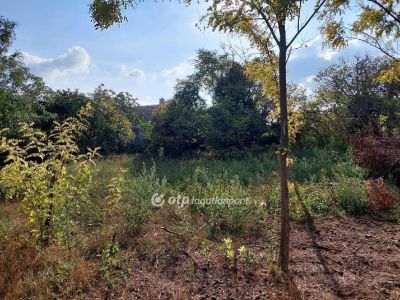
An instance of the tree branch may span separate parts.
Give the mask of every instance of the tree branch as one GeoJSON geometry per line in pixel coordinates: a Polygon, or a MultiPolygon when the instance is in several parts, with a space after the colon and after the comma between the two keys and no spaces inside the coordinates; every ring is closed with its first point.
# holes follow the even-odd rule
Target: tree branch
{"type": "MultiPolygon", "coordinates": [[[[392,59],[395,60],[397,59],[395,55],[399,53],[393,49],[394,54],[389,53],[389,51],[384,48],[381,44],[378,39],[377,39],[371,35],[365,32],[361,33],[367,38],[364,38],[366,39],[355,36],[347,36],[347,38],[351,39],[358,40],[367,44],[379,50],[387,56],[392,59]],[[374,42],[369,41],[368,42],[368,38],[372,40],[374,42]]],[[[347,28],[347,30],[351,30],[349,29],[347,28]]]]}
{"type": "Polygon", "coordinates": [[[400,24],[400,18],[393,13],[395,12],[392,12],[382,4],[375,0],[367,0],[375,4],[381,8],[383,10],[390,16],[398,23],[400,24]]]}
{"type": "Polygon", "coordinates": [[[254,7],[261,16],[264,21],[266,24],[274,39],[277,45],[281,44],[280,43],[279,39],[278,39],[272,26],[267,17],[264,13],[261,8],[256,5],[255,3],[251,2],[250,3],[248,2],[249,5],[254,7]]]}
{"type": "Polygon", "coordinates": [[[296,33],[290,41],[287,46],[288,47],[292,46],[291,45],[295,40],[298,36],[304,29],[315,16],[319,11],[325,3],[326,1],[327,0],[322,0],[316,8],[312,14],[308,19],[301,27],[296,33]]]}

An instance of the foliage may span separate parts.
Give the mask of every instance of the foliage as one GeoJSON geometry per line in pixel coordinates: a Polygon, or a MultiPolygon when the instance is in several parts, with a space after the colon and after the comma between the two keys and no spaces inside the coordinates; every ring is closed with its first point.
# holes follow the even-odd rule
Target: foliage
{"type": "Polygon", "coordinates": [[[395,203],[393,198],[390,192],[386,186],[382,178],[380,178],[373,180],[371,179],[367,181],[367,195],[371,202],[377,207],[381,210],[385,210],[393,208],[395,203]]]}
{"type": "Polygon", "coordinates": [[[20,210],[27,218],[28,225],[34,237],[44,244],[48,244],[52,238],[60,242],[68,244],[69,238],[73,233],[76,221],[74,217],[78,214],[82,206],[90,200],[87,193],[87,187],[91,182],[91,161],[97,156],[96,149],[84,154],[79,154],[76,138],[86,127],[85,119],[90,115],[90,106],[86,106],[75,118],[69,118],[61,124],[56,123],[54,129],[48,134],[32,128],[32,124],[22,124],[21,129],[22,140],[2,138],[0,152],[7,153],[6,166],[0,170],[0,183],[8,200],[21,200],[20,210]]]}
{"type": "Polygon", "coordinates": [[[11,52],[11,48],[15,37],[15,29],[17,24],[0,16],[0,128],[7,128],[11,129],[5,134],[9,137],[18,138],[18,122],[40,122],[40,118],[46,118],[40,103],[47,91],[42,79],[31,74],[29,70],[23,63],[22,55],[18,52],[11,52]]]}
{"type": "Polygon", "coordinates": [[[213,89],[213,106],[208,110],[211,121],[207,136],[207,142],[212,148],[221,149],[225,149],[231,147],[243,148],[257,142],[260,142],[260,137],[266,130],[265,121],[267,113],[260,108],[260,105],[263,101],[259,85],[255,82],[248,79],[245,74],[244,69],[241,65],[232,61],[227,69],[222,76],[216,78],[215,85],[213,89]]]}
{"type": "Polygon", "coordinates": [[[198,149],[204,142],[205,134],[207,123],[207,116],[205,110],[205,101],[199,95],[200,88],[194,81],[190,79],[179,81],[175,88],[175,94],[172,100],[168,102],[164,105],[159,107],[155,114],[153,121],[152,136],[150,147],[154,153],[159,149],[163,149],[165,154],[171,156],[178,156],[198,149]]]}
{"type": "Polygon", "coordinates": [[[235,251],[233,247],[233,242],[231,238],[224,238],[223,241],[223,245],[221,248],[221,249],[223,252],[223,254],[228,260],[233,261],[234,257],[234,251],[235,251]]]}
{"type": "Polygon", "coordinates": [[[368,170],[370,176],[374,178],[383,177],[392,179],[395,184],[400,185],[400,139],[397,135],[392,137],[388,136],[379,137],[369,136],[354,138],[352,143],[353,145],[353,151],[355,159],[361,166],[368,170]]]}
{"type": "Polygon", "coordinates": [[[71,90],[64,90],[52,91],[46,96],[46,100],[44,104],[44,107],[47,112],[51,114],[51,120],[48,121],[49,124],[44,124],[44,129],[48,130],[51,126],[53,121],[61,122],[65,121],[67,118],[75,116],[79,113],[80,109],[87,104],[90,100],[88,96],[82,93],[77,90],[71,90]]]}
{"type": "MultiPolygon", "coordinates": [[[[273,63],[270,63],[269,60],[261,61],[258,59],[246,64],[246,74],[253,80],[262,84],[262,92],[265,99],[271,99],[268,101],[264,101],[264,105],[268,107],[271,111],[267,119],[271,123],[277,123],[280,117],[279,98],[278,73],[277,64],[276,65],[277,58],[273,57],[273,63]]],[[[289,84],[288,87],[288,121],[289,139],[291,143],[293,143],[303,124],[304,114],[304,106],[307,99],[306,90],[299,85],[289,84]]]]}
{"type": "Polygon", "coordinates": [[[362,180],[351,178],[346,177],[338,173],[335,177],[335,181],[333,187],[334,194],[337,200],[340,207],[346,212],[352,215],[361,215],[367,212],[369,202],[365,194],[365,182],[362,180]]]}
{"type": "Polygon", "coordinates": [[[320,110],[325,109],[324,114],[330,114],[330,120],[331,124],[337,124],[342,127],[335,126],[335,130],[339,131],[343,134],[371,131],[375,135],[380,135],[383,130],[389,133],[398,130],[399,124],[398,112],[400,108],[397,100],[399,96],[400,86],[398,82],[394,81],[382,83],[374,80],[379,74],[388,64],[387,60],[366,56],[361,58],[357,57],[351,61],[347,61],[343,59],[338,63],[331,66],[322,71],[317,75],[315,80],[319,85],[317,91],[317,100],[320,110]],[[340,122],[336,122],[332,119],[340,118],[340,122]]]}
{"type": "Polygon", "coordinates": [[[102,253],[102,263],[101,270],[103,274],[107,290],[108,289],[112,289],[112,288],[115,283],[116,278],[113,275],[114,270],[120,267],[121,260],[121,256],[119,244],[114,240],[110,243],[109,243],[102,253]]]}
{"type": "Polygon", "coordinates": [[[15,33],[16,23],[15,23],[0,16],[0,87],[17,94],[26,96],[30,98],[32,102],[34,102],[42,97],[46,91],[46,88],[42,79],[31,74],[23,62],[21,53],[17,52],[10,53],[10,49],[15,38],[15,33]]]}
{"type": "Polygon", "coordinates": [[[123,186],[124,188],[125,178],[125,173],[128,171],[124,169],[119,169],[117,172],[117,176],[112,178],[109,185],[107,187],[107,195],[105,199],[107,201],[110,213],[111,212],[116,211],[121,205],[121,203],[120,203],[123,198],[122,191],[123,186]]]}
{"type": "MultiPolygon", "coordinates": [[[[104,89],[100,86],[93,92],[92,99],[93,113],[88,120],[89,124],[88,129],[82,137],[79,143],[84,147],[100,147],[103,153],[119,153],[127,150],[132,142],[134,137],[133,126],[128,117],[118,106],[118,102],[115,100],[120,96],[111,90],[104,89]]],[[[123,95],[120,100],[125,99],[123,95]]]]}
{"type": "Polygon", "coordinates": [[[243,66],[224,55],[219,55],[215,52],[199,50],[195,62],[195,72],[176,84],[174,98],[158,108],[153,119],[152,139],[150,146],[154,153],[162,148],[166,156],[180,156],[206,147],[212,150],[225,150],[229,148],[245,148],[257,143],[263,143],[263,134],[267,132],[265,119],[269,111],[261,93],[261,88],[258,83],[247,78],[243,66]],[[207,108],[204,99],[199,95],[205,92],[212,98],[212,106],[207,108]]]}
{"type": "Polygon", "coordinates": [[[148,169],[144,166],[139,174],[127,178],[126,187],[123,192],[125,207],[124,217],[126,226],[130,234],[134,235],[139,231],[141,227],[149,218],[152,214],[153,207],[151,205],[151,198],[155,193],[162,194],[166,191],[167,185],[165,178],[159,178],[154,165],[148,169]]]}
{"type": "MultiPolygon", "coordinates": [[[[399,15],[400,11],[399,2],[395,0],[391,0],[381,1],[377,0],[352,2],[348,0],[328,0],[326,4],[323,13],[319,16],[324,23],[322,29],[322,33],[327,37],[327,43],[332,46],[338,48],[345,46],[352,40],[362,41],[379,50],[389,58],[390,56],[392,65],[388,69],[383,70],[382,74],[385,78],[389,75],[386,71],[392,72],[391,68],[395,67],[398,71],[398,63],[399,53],[396,43],[400,35],[400,20],[399,15]],[[350,18],[349,21],[344,17],[345,12],[351,10],[357,13],[356,18],[350,18]]],[[[397,71],[397,81],[399,80],[397,71]]],[[[391,80],[396,78],[392,77],[391,80]]]]}

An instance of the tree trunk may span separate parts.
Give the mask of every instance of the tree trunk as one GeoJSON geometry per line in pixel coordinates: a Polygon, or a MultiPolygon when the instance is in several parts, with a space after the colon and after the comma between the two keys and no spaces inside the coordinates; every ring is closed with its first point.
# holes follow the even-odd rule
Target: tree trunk
{"type": "Polygon", "coordinates": [[[281,225],[280,240],[279,263],[282,270],[286,273],[288,272],[289,252],[289,197],[288,186],[287,165],[288,137],[288,125],[287,102],[287,91],[286,68],[286,57],[287,53],[285,24],[281,21],[278,25],[280,34],[279,53],[279,89],[280,111],[280,128],[281,132],[280,143],[281,148],[279,152],[280,168],[281,205],[281,225]]]}

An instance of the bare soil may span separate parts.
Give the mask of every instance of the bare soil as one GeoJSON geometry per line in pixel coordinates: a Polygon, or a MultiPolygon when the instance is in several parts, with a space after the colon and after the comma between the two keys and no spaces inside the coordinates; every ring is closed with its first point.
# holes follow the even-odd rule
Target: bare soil
{"type": "MultiPolygon", "coordinates": [[[[167,232],[161,232],[158,228],[143,234],[143,238],[151,238],[158,245],[154,255],[149,254],[147,258],[135,259],[132,266],[132,272],[122,287],[122,299],[334,299],[400,299],[400,225],[378,221],[370,218],[359,219],[347,217],[342,219],[334,218],[319,220],[311,224],[291,222],[290,266],[291,278],[280,273],[273,264],[267,262],[268,258],[254,267],[239,262],[235,273],[234,267],[227,262],[216,245],[211,245],[208,254],[204,254],[197,246],[190,249],[190,253],[184,249],[188,245],[180,242],[180,237],[167,232]]],[[[240,241],[258,255],[268,252],[261,246],[266,244],[266,240],[246,238],[240,241]]]]}

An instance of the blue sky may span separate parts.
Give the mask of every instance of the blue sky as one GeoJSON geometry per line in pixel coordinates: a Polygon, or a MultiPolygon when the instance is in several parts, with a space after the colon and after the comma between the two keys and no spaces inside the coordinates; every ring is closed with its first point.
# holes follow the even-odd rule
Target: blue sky
{"type": "MultiPolygon", "coordinates": [[[[230,41],[238,44],[238,38],[228,38],[225,34],[199,30],[194,25],[205,11],[205,6],[197,4],[187,7],[179,3],[145,1],[136,8],[127,11],[128,22],[104,31],[95,30],[88,13],[88,0],[57,1],[53,0],[1,0],[1,15],[18,23],[17,34],[14,49],[22,52],[26,63],[34,73],[43,77],[49,86],[56,89],[77,88],[85,92],[89,92],[102,83],[108,88],[132,93],[142,105],[157,103],[160,97],[171,97],[176,79],[183,78],[192,72],[192,59],[200,48],[215,50],[221,49],[221,44],[230,41]]],[[[339,52],[323,48],[316,24],[312,22],[300,41],[307,42],[307,47],[296,51],[289,62],[289,80],[311,88],[313,75],[320,69],[333,63],[341,56],[364,55],[368,49],[360,43],[351,43],[347,49],[339,52]]]]}

